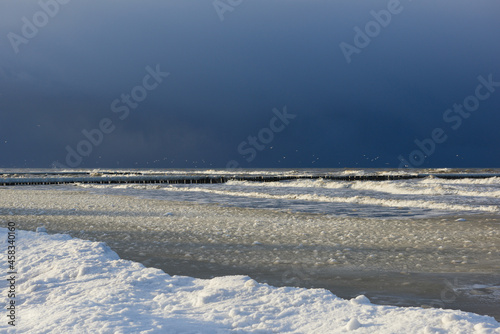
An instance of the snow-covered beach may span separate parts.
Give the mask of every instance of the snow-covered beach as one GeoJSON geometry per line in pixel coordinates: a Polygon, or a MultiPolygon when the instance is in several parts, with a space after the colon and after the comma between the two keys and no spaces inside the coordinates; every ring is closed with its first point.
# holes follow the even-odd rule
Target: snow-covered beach
{"type": "MultiPolygon", "coordinates": [[[[19,259],[18,269],[20,277],[16,284],[19,291],[17,310],[19,315],[15,329],[6,324],[5,318],[0,327],[5,332],[42,333],[264,333],[339,333],[353,331],[357,333],[500,333],[499,324],[492,318],[459,311],[436,309],[406,308],[373,305],[366,297],[361,295],[350,300],[341,299],[322,289],[277,288],[261,284],[246,276],[227,276],[205,280],[179,276],[172,277],[157,269],[147,268],[138,263],[122,260],[108,247],[102,243],[73,239],[70,236],[18,231],[19,259]]],[[[1,229],[1,247],[6,248],[5,235],[7,229],[1,229]]]]}
{"type": "MultiPolygon", "coordinates": [[[[19,261],[18,300],[19,328],[29,332],[165,332],[169,333],[270,332],[330,333],[351,330],[369,333],[438,333],[457,332],[498,333],[500,326],[493,318],[440,308],[454,308],[498,317],[497,306],[500,300],[499,226],[500,182],[498,178],[453,180],[428,179],[421,180],[342,182],[315,180],[304,180],[262,184],[236,181],[217,185],[157,185],[153,184],[28,186],[0,187],[0,221],[5,228],[10,220],[16,223],[19,261]],[[45,226],[49,234],[24,232],[45,226]],[[376,304],[424,307],[403,308],[376,304]],[[303,289],[284,286],[308,287],[303,289]]],[[[2,248],[6,249],[6,237],[1,237],[2,248]]]]}

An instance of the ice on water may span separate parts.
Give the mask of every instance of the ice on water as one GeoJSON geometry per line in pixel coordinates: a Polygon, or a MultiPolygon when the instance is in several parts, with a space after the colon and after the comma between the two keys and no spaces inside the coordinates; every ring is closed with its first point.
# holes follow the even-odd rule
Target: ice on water
{"type": "MultiPolygon", "coordinates": [[[[102,243],[73,239],[64,235],[51,235],[20,231],[18,235],[23,257],[17,262],[23,278],[17,283],[23,298],[19,300],[18,311],[21,316],[15,328],[9,328],[6,321],[0,322],[0,331],[10,333],[208,333],[342,333],[354,331],[358,333],[473,333],[500,334],[500,326],[493,318],[464,312],[438,309],[404,308],[374,305],[364,295],[348,300],[343,300],[322,289],[277,288],[264,284],[260,284],[248,277],[238,276],[219,277],[208,280],[169,275],[159,270],[145,267],[137,263],[122,260],[110,249],[102,243]]],[[[0,246],[5,248],[6,242],[2,237],[0,246]]],[[[0,228],[0,236],[7,230],[0,228]]]]}
{"type": "Polygon", "coordinates": [[[320,180],[305,180],[261,183],[231,181],[226,184],[202,185],[100,185],[86,184],[63,186],[14,187],[3,189],[0,216],[28,217],[24,221],[46,222],[46,228],[70,233],[79,237],[103,240],[123,251],[123,240],[129,240],[127,250],[141,249],[138,254],[155,254],[158,248],[164,256],[237,267],[257,267],[285,264],[296,264],[321,267],[370,268],[399,271],[405,270],[422,271],[481,271],[485,262],[495,263],[498,252],[498,226],[487,215],[498,214],[500,178],[451,180],[429,179],[375,182],[367,181],[344,182],[320,180]],[[465,222],[457,221],[457,215],[482,213],[481,219],[468,218],[465,222]],[[211,205],[188,205],[192,202],[211,205]]]}
{"type": "MultiPolygon", "coordinates": [[[[461,273],[500,273],[499,213],[500,199],[500,178],[470,179],[451,179],[429,178],[392,181],[362,181],[298,180],[275,182],[230,181],[224,184],[198,185],[138,184],[105,185],[87,184],[43,186],[0,187],[0,223],[15,220],[21,229],[66,233],[78,238],[105,242],[120,255],[156,268],[162,260],[164,270],[170,274],[169,269],[183,273],[206,271],[218,275],[239,274],[242,270],[275,272],[282,282],[294,284],[297,280],[308,281],[311,275],[334,277],[335,273],[364,270],[376,270],[384,272],[461,273]]],[[[210,283],[202,283],[204,291],[197,298],[194,307],[200,307],[225,298],[218,289],[210,290],[210,283]]],[[[351,317],[336,321],[342,324],[342,330],[362,330],[366,324],[362,318],[351,317]]],[[[466,291],[486,291],[496,300],[500,299],[498,285],[479,284],[466,291]]],[[[234,284],[251,287],[252,281],[245,280],[234,284]]],[[[243,308],[235,308],[233,314],[236,320],[243,308]]],[[[162,305],[166,310],[174,306],[165,301],[162,305]]],[[[451,314],[445,321],[456,323],[451,314]]],[[[483,332],[496,332],[488,327],[483,332]]],[[[238,328],[247,328],[243,321],[238,328]]]]}
{"type": "Polygon", "coordinates": [[[500,212],[500,177],[494,177],[483,179],[464,179],[454,180],[429,177],[422,179],[383,181],[339,181],[318,179],[314,180],[300,180],[272,182],[232,181],[223,184],[173,185],[128,185],[108,186],[88,184],[80,184],[81,188],[91,189],[96,193],[119,194],[158,199],[189,201],[201,203],[214,203],[241,207],[260,208],[329,214],[337,216],[372,217],[429,217],[452,213],[471,212],[496,213],[500,212]]]}

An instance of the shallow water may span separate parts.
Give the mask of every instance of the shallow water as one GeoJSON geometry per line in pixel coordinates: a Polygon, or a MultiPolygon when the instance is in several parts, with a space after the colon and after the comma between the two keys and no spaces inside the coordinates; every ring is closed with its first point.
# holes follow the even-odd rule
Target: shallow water
{"type": "Polygon", "coordinates": [[[388,181],[341,181],[317,179],[313,180],[294,180],[275,182],[230,181],[224,184],[170,185],[150,185],[128,184],[116,185],[76,184],[77,188],[86,189],[98,194],[128,195],[143,198],[183,201],[207,204],[212,203],[229,206],[257,208],[267,208],[300,212],[331,214],[337,216],[394,218],[409,217],[435,217],[450,213],[467,212],[500,213],[500,179],[496,177],[484,179],[467,179],[453,180],[432,178],[388,181]]]}
{"type": "Polygon", "coordinates": [[[405,306],[427,306],[453,308],[499,317],[497,306],[500,300],[500,240],[499,235],[500,219],[499,215],[467,215],[424,218],[381,219],[356,217],[334,217],[330,215],[245,208],[138,198],[124,196],[92,194],[84,191],[69,191],[62,188],[11,187],[0,189],[0,222],[15,221],[20,229],[34,230],[38,226],[45,226],[50,233],[67,233],[77,238],[104,241],[123,258],[141,262],[146,265],[160,268],[172,275],[185,275],[204,278],[223,275],[244,274],[276,286],[284,285],[327,288],[337,295],[345,298],[365,294],[375,303],[405,306]]]}
{"type": "Polygon", "coordinates": [[[329,214],[335,216],[392,218],[396,219],[408,217],[422,218],[461,213],[500,213],[500,169],[415,169],[410,170],[388,169],[311,169],[207,170],[75,170],[62,171],[56,169],[42,170],[0,170],[0,181],[25,182],[61,182],[69,184],[66,188],[85,190],[100,194],[121,195],[175,201],[186,201],[203,204],[214,203],[219,205],[329,214]],[[189,184],[201,178],[202,180],[216,178],[228,182],[212,184],[189,184]],[[146,184],[140,182],[159,182],[161,177],[169,180],[188,184],[146,184]],[[370,181],[370,177],[412,177],[404,179],[370,181]],[[257,182],[263,178],[283,179],[279,182],[257,182]],[[361,180],[352,180],[355,176],[361,180]],[[245,179],[254,181],[241,181],[245,179]]]}

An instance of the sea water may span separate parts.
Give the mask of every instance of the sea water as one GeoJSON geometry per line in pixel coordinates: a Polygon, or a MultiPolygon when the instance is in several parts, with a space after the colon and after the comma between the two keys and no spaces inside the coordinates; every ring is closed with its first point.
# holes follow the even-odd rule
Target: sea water
{"type": "MultiPolygon", "coordinates": [[[[230,181],[218,184],[98,184],[80,183],[60,185],[0,187],[0,219],[4,222],[14,219],[21,228],[32,229],[42,225],[51,233],[67,233],[80,238],[107,242],[122,257],[163,269],[168,273],[208,278],[218,275],[246,274],[269,284],[327,288],[343,298],[364,293],[375,302],[414,306],[451,307],[499,316],[495,306],[500,300],[500,253],[499,230],[500,181],[499,177],[447,179],[438,177],[445,175],[479,176],[497,175],[498,170],[419,170],[411,173],[432,175],[422,178],[381,181],[340,181],[324,179],[321,175],[396,175],[407,171],[379,170],[238,170],[239,175],[287,175],[312,176],[316,178],[268,182],[230,181]]],[[[75,175],[146,175],[167,173],[181,176],[204,175],[235,175],[234,171],[212,170],[84,171],[60,173],[69,180],[75,175]]],[[[53,171],[7,171],[13,177],[53,176],[53,171]]]]}

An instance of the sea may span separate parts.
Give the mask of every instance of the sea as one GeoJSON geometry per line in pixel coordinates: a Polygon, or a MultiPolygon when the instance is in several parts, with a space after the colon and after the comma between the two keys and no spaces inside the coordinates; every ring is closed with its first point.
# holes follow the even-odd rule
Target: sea
{"type": "Polygon", "coordinates": [[[500,169],[460,169],[442,168],[438,169],[239,169],[235,170],[199,169],[94,169],[90,170],[18,169],[0,169],[0,183],[21,184],[49,186],[45,183],[71,186],[89,190],[95,193],[133,196],[143,198],[193,202],[203,204],[214,203],[224,206],[235,206],[249,208],[263,208],[276,210],[315,213],[338,216],[392,218],[427,217],[464,213],[490,213],[495,214],[500,212],[500,169]]]}
{"type": "Polygon", "coordinates": [[[120,257],[164,270],[168,274],[207,278],[226,275],[247,275],[261,282],[276,286],[291,286],[328,289],[341,298],[353,298],[363,293],[374,303],[404,306],[454,308],[500,318],[500,168],[466,169],[443,168],[437,169],[101,169],[0,169],[0,223],[15,220],[20,229],[35,230],[41,226],[50,233],[65,233],[74,237],[107,243],[120,257]]]}

